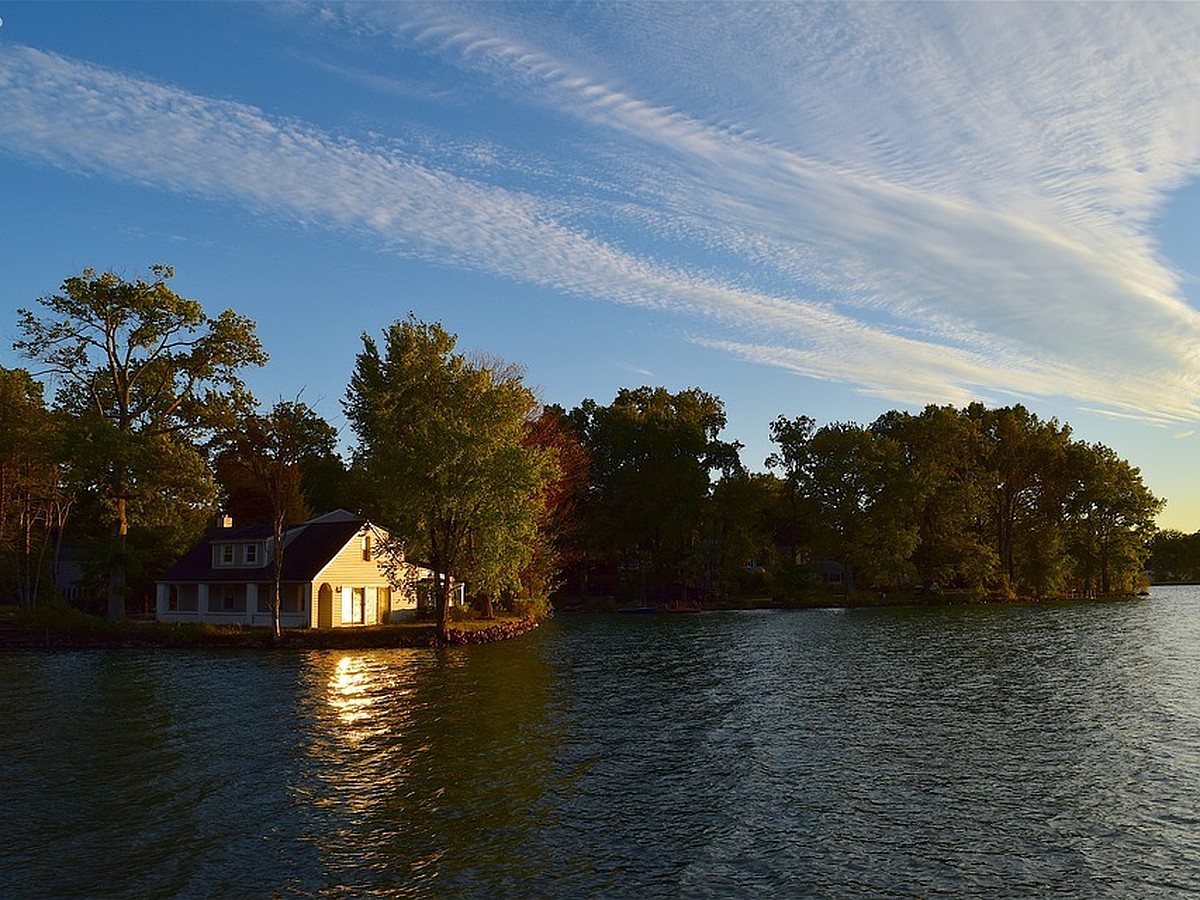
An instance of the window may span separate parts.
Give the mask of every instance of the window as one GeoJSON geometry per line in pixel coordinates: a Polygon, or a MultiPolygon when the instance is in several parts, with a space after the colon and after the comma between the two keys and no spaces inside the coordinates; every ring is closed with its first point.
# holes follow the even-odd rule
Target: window
{"type": "Polygon", "coordinates": [[[363,535],[362,540],[362,557],[363,561],[371,561],[372,557],[372,535],[368,533],[363,535]]]}
{"type": "Polygon", "coordinates": [[[304,602],[305,598],[305,585],[301,584],[282,584],[281,607],[281,611],[286,612],[303,612],[305,608],[304,602]]]}
{"type": "Polygon", "coordinates": [[[253,565],[257,563],[258,559],[258,545],[254,543],[245,544],[244,551],[244,562],[248,565],[253,565]]]}
{"type": "Polygon", "coordinates": [[[234,545],[226,543],[219,546],[220,557],[220,565],[232,565],[234,562],[234,545]]]}
{"type": "MultiPolygon", "coordinates": [[[[304,611],[305,585],[296,583],[281,583],[280,588],[280,613],[295,613],[304,611]]],[[[272,584],[264,583],[258,585],[258,604],[259,612],[270,612],[274,588],[272,584]]]]}
{"type": "Polygon", "coordinates": [[[198,605],[198,595],[197,584],[183,584],[177,585],[173,584],[168,587],[168,609],[173,611],[196,612],[198,605]]]}
{"type": "Polygon", "coordinates": [[[182,611],[197,612],[198,608],[198,586],[194,584],[177,585],[177,591],[179,602],[179,609],[182,611]]]}
{"type": "Polygon", "coordinates": [[[218,612],[244,612],[246,608],[246,586],[242,584],[215,584],[209,586],[209,611],[218,612]]]}

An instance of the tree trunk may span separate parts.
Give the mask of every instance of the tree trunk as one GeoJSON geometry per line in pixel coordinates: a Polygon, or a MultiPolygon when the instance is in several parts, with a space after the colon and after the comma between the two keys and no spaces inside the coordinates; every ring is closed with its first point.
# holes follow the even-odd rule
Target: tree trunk
{"type": "Polygon", "coordinates": [[[449,604],[450,582],[449,575],[439,571],[435,568],[434,574],[435,580],[436,614],[437,636],[440,642],[448,641],[449,621],[449,604]]]}
{"type": "Polygon", "coordinates": [[[430,561],[433,572],[434,584],[436,636],[439,641],[444,643],[448,638],[450,577],[447,571],[446,549],[449,543],[448,537],[445,545],[438,542],[438,530],[436,526],[430,526],[430,561]]]}
{"type": "Polygon", "coordinates": [[[273,524],[274,549],[273,558],[273,588],[271,610],[272,608],[272,644],[279,645],[282,641],[281,618],[281,588],[283,557],[283,522],[282,512],[279,508],[275,514],[273,524]]]}
{"type": "Polygon", "coordinates": [[[27,495],[24,500],[21,520],[22,530],[22,546],[18,561],[18,597],[19,607],[25,611],[32,610],[34,603],[34,597],[32,583],[32,532],[34,515],[32,501],[27,495]]]}
{"type": "Polygon", "coordinates": [[[117,492],[116,501],[116,513],[109,575],[107,620],[111,623],[117,623],[125,620],[126,559],[128,524],[123,474],[116,477],[117,492]]]}
{"type": "Polygon", "coordinates": [[[54,594],[55,602],[65,605],[64,590],[61,580],[61,554],[65,527],[73,500],[69,500],[58,503],[55,512],[56,529],[54,552],[52,567],[54,594]]]}

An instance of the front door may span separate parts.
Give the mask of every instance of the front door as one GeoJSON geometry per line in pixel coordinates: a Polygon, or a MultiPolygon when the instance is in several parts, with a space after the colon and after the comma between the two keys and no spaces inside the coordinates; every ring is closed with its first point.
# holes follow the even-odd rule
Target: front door
{"type": "Polygon", "coordinates": [[[332,628],[333,624],[333,595],[331,586],[327,583],[320,584],[318,595],[318,618],[317,623],[319,628],[332,628]]]}

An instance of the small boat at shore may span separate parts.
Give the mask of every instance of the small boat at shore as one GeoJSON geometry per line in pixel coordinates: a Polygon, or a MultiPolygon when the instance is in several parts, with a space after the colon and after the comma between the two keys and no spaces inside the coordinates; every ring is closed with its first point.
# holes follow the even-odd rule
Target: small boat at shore
{"type": "Polygon", "coordinates": [[[653,606],[641,606],[637,607],[631,607],[621,608],[617,610],[618,613],[631,614],[651,614],[660,612],[660,608],[653,606]]]}

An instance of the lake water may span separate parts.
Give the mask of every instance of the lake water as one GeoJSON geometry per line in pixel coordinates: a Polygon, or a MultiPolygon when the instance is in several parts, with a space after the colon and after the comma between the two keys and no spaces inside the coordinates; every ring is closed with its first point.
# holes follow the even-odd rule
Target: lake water
{"type": "Polygon", "coordinates": [[[143,651],[0,652],[0,897],[431,896],[511,897],[1014,896],[1152,897],[1200,894],[1200,588],[1164,588],[1137,602],[955,608],[565,617],[511,643],[462,649],[292,653],[143,651]]]}

